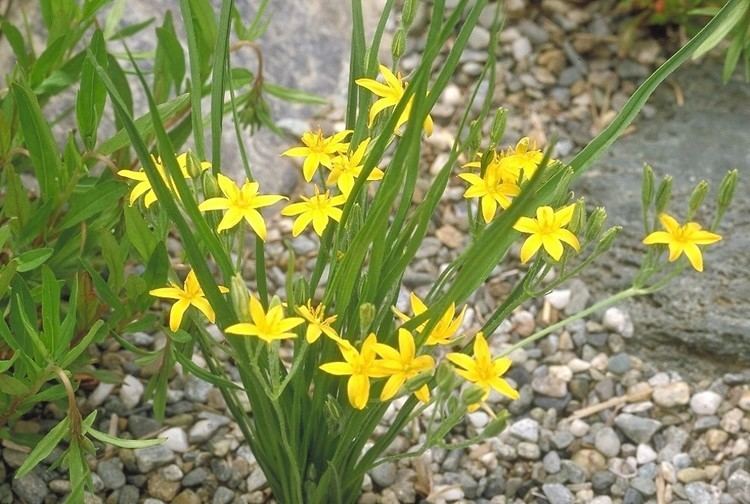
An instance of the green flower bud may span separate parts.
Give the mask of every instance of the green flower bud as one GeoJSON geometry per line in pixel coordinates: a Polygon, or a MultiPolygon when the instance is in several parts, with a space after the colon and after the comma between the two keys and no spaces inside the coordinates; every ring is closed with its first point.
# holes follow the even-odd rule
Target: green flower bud
{"type": "Polygon", "coordinates": [[[691,195],[689,200],[688,211],[688,220],[694,215],[702,204],[707,194],[709,189],[709,185],[707,181],[701,180],[695,187],[691,195]]]}
{"type": "Polygon", "coordinates": [[[490,423],[483,429],[482,434],[484,438],[495,436],[501,433],[505,428],[507,424],[507,420],[508,416],[505,412],[503,412],[490,421],[490,423]]]}
{"type": "Polygon", "coordinates": [[[223,195],[218,185],[217,179],[215,177],[209,170],[203,173],[202,179],[204,196],[206,199],[215,197],[219,197],[223,196],[223,195]]]}
{"type": "Polygon", "coordinates": [[[240,321],[250,321],[249,304],[249,293],[245,282],[240,273],[233,275],[230,286],[230,296],[234,310],[240,321]]]}
{"type": "Polygon", "coordinates": [[[394,60],[401,58],[405,51],[406,43],[406,35],[405,31],[403,27],[399,27],[395,33],[393,39],[391,49],[394,60]]]}
{"type": "Polygon", "coordinates": [[[481,176],[484,176],[486,174],[487,168],[493,160],[497,155],[497,154],[493,149],[489,149],[483,153],[481,159],[480,166],[481,164],[481,176]]]}
{"type": "Polygon", "coordinates": [[[482,127],[481,123],[477,120],[473,120],[471,123],[468,137],[466,143],[468,151],[471,153],[477,152],[481,144],[482,131],[482,127]]]}
{"type": "Polygon", "coordinates": [[[371,303],[365,303],[359,306],[360,328],[363,335],[367,333],[370,327],[374,320],[376,314],[376,310],[375,306],[371,303]]]}
{"type": "Polygon", "coordinates": [[[583,198],[579,198],[576,202],[576,204],[573,215],[567,229],[576,234],[582,230],[586,229],[586,214],[585,203],[583,198]]]}
{"type": "Polygon", "coordinates": [[[415,392],[423,386],[429,383],[433,375],[431,370],[427,370],[420,373],[410,379],[406,382],[404,387],[405,395],[407,395],[415,392]]]}
{"type": "Polygon", "coordinates": [[[401,16],[401,22],[405,28],[410,27],[414,20],[416,15],[417,5],[417,0],[405,0],[404,3],[401,16]]]}
{"type": "Polygon", "coordinates": [[[497,144],[501,139],[504,133],[506,127],[507,121],[507,109],[500,107],[496,112],[490,131],[490,139],[492,144],[497,144]]]}
{"type": "Polygon", "coordinates": [[[657,215],[665,211],[669,203],[671,197],[672,185],[672,176],[665,176],[659,186],[656,193],[656,199],[655,208],[657,215]]]}
{"type": "Polygon", "coordinates": [[[444,361],[443,361],[437,366],[436,377],[437,386],[442,393],[449,393],[454,389],[457,379],[454,371],[451,365],[444,361]]]}
{"type": "Polygon", "coordinates": [[[719,211],[723,214],[731,203],[732,201],[737,183],[738,173],[738,169],[730,170],[722,181],[719,190],[717,202],[719,211]]]}
{"type": "Polygon", "coordinates": [[[648,209],[653,202],[654,194],[654,188],[655,180],[653,168],[649,164],[644,164],[642,186],[642,205],[644,209],[648,209]]]}
{"type": "Polygon", "coordinates": [[[603,225],[607,218],[607,213],[605,207],[598,207],[590,214],[585,233],[585,239],[588,241],[592,241],[597,239],[601,232],[603,225]]]}
{"type": "Polygon", "coordinates": [[[622,230],[622,226],[614,226],[606,230],[597,244],[596,248],[594,253],[601,253],[605,252],[610,249],[620,231],[622,230]]]}
{"type": "Polygon", "coordinates": [[[200,176],[202,172],[200,168],[201,164],[200,160],[196,157],[192,151],[188,151],[186,158],[186,165],[187,171],[190,176],[193,180],[197,180],[200,176]]]}
{"type": "Polygon", "coordinates": [[[466,405],[472,405],[477,403],[481,401],[485,394],[485,390],[481,387],[477,385],[472,385],[464,391],[461,396],[462,402],[466,405]]]}

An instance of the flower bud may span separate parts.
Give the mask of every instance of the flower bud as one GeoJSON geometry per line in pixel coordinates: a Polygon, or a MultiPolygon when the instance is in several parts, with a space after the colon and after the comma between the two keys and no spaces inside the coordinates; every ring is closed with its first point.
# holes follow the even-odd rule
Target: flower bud
{"type": "Polygon", "coordinates": [[[400,26],[395,33],[393,38],[392,45],[391,49],[394,60],[401,58],[405,51],[406,41],[406,35],[405,30],[400,26]]]}
{"type": "Polygon", "coordinates": [[[501,139],[505,131],[506,126],[507,122],[507,110],[503,106],[497,109],[490,131],[490,139],[492,144],[497,144],[501,139]]]}
{"type": "Polygon", "coordinates": [[[656,199],[655,208],[657,215],[665,211],[669,203],[671,197],[672,183],[672,176],[665,176],[659,186],[656,193],[656,199]]]}
{"type": "Polygon", "coordinates": [[[193,180],[197,180],[201,174],[201,164],[200,160],[196,157],[192,151],[188,151],[186,157],[186,168],[189,175],[193,180]]]}
{"type": "Polygon", "coordinates": [[[428,370],[420,373],[408,380],[405,384],[404,389],[405,393],[410,394],[415,392],[424,385],[428,384],[432,378],[432,371],[428,370]]]}
{"type": "Polygon", "coordinates": [[[688,213],[688,219],[690,219],[697,211],[702,204],[707,194],[709,189],[709,185],[707,181],[701,180],[695,187],[691,195],[689,200],[688,213]]]}
{"type": "Polygon", "coordinates": [[[643,209],[648,209],[653,202],[654,194],[654,172],[652,167],[648,164],[644,164],[642,186],[642,203],[643,209]]]}
{"type": "Polygon", "coordinates": [[[410,27],[414,20],[416,15],[417,5],[417,0],[405,0],[403,6],[401,17],[401,21],[402,25],[406,28],[410,27]]]}
{"type": "Polygon", "coordinates": [[[482,436],[486,438],[498,435],[505,429],[507,422],[507,413],[503,412],[491,420],[489,424],[482,430],[482,436]]]}
{"type": "Polygon", "coordinates": [[[466,142],[467,148],[470,153],[476,152],[479,148],[481,144],[482,131],[482,127],[481,123],[477,120],[473,120],[471,123],[468,137],[466,142]]]}
{"type": "Polygon", "coordinates": [[[481,169],[480,175],[483,176],[486,174],[487,169],[492,161],[499,155],[492,149],[489,149],[482,154],[480,163],[481,169]]]}
{"type": "Polygon", "coordinates": [[[250,320],[249,303],[249,293],[245,282],[240,273],[233,275],[230,286],[230,296],[234,310],[240,321],[246,321],[250,320]]]}
{"type": "Polygon", "coordinates": [[[443,393],[450,393],[454,389],[456,381],[456,376],[451,365],[444,361],[443,361],[437,366],[436,377],[437,386],[443,393]]]}
{"type": "Polygon", "coordinates": [[[359,306],[360,328],[363,335],[367,333],[370,327],[374,320],[376,314],[376,310],[375,306],[371,303],[365,303],[359,306]]]}
{"type": "Polygon", "coordinates": [[[601,232],[603,225],[607,218],[607,213],[605,207],[598,207],[590,214],[585,233],[585,239],[588,241],[592,241],[597,239],[601,232]]]}
{"type": "Polygon", "coordinates": [[[718,202],[718,210],[722,215],[731,203],[732,201],[737,183],[738,173],[738,169],[730,170],[722,181],[719,190],[717,204],[718,202]]]}
{"type": "Polygon", "coordinates": [[[462,392],[461,398],[462,402],[466,405],[472,405],[478,403],[482,401],[486,393],[485,389],[477,385],[472,385],[462,392]]]}
{"type": "Polygon", "coordinates": [[[586,229],[586,214],[585,203],[583,198],[579,198],[576,202],[572,218],[568,226],[568,228],[572,233],[576,234],[582,230],[586,229]]]}
{"type": "Polygon", "coordinates": [[[595,254],[605,252],[610,249],[620,231],[622,230],[622,226],[613,226],[604,232],[595,249],[595,254]]]}
{"type": "Polygon", "coordinates": [[[207,199],[209,198],[218,197],[222,196],[217,180],[213,174],[209,171],[204,172],[202,177],[204,197],[207,199]]]}

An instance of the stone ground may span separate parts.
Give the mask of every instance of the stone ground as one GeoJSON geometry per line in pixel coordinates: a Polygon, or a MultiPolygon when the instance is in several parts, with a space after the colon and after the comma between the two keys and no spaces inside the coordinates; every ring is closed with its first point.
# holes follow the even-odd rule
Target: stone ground
{"type": "MultiPolygon", "coordinates": [[[[521,400],[509,403],[494,394],[488,402],[495,411],[507,406],[513,422],[505,432],[468,450],[433,449],[416,460],[381,465],[367,476],[361,502],[574,503],[637,503],[750,504],[750,372],[729,366],[727,354],[747,363],[747,253],[747,198],[740,188],[738,202],[725,221],[726,241],[708,251],[704,275],[688,275],[664,294],[581,321],[512,356],[515,364],[508,375],[521,392],[521,400]]],[[[578,184],[581,192],[607,204],[611,218],[628,229],[618,248],[589,275],[522,307],[493,335],[492,346],[499,351],[538,328],[580,310],[627,281],[639,239],[636,183],[643,161],[676,178],[678,199],[701,176],[716,182],[727,169],[737,166],[746,173],[749,158],[746,137],[748,86],[738,81],[721,88],[716,64],[687,67],[650,102],[637,126],[578,184]],[[686,103],[674,105],[680,89],[686,103]]],[[[554,132],[560,137],[556,154],[566,160],[609,121],[631,91],[668,53],[669,40],[643,31],[631,49],[619,55],[615,37],[625,18],[613,14],[613,1],[506,1],[509,19],[503,35],[494,100],[512,110],[506,142],[527,134],[542,142],[554,132]]],[[[150,372],[135,365],[131,353],[114,346],[100,349],[100,366],[125,375],[122,385],[101,384],[83,400],[89,409],[97,408],[105,430],[114,414],[120,435],[142,438],[158,434],[168,438],[166,445],[140,450],[115,450],[93,461],[95,492],[87,501],[114,504],[260,503],[269,501],[265,479],[228,416],[217,390],[203,381],[177,373],[171,382],[166,424],[151,419],[150,405],[143,401],[143,382],[150,372]]],[[[309,8],[305,16],[288,18],[304,24],[304,31],[284,27],[268,34],[266,56],[280,65],[268,71],[283,84],[304,83],[302,87],[337,99],[308,125],[329,128],[340,119],[348,17],[343,10],[328,10],[319,23],[307,21],[323,11],[309,8]],[[286,69],[295,61],[306,70],[304,82],[286,69]]],[[[406,290],[424,291],[464,244],[466,207],[461,184],[450,187],[435,223],[404,280],[406,290]]],[[[486,52],[488,16],[484,16],[453,83],[435,108],[436,132],[426,143],[425,169],[440,165],[450,145],[456,116],[486,52]]],[[[17,445],[3,444],[0,469],[0,502],[52,503],[61,500],[69,487],[63,472],[40,469],[21,479],[10,478],[25,456],[17,445]]],[[[518,277],[517,264],[503,265],[471,301],[463,330],[471,335],[518,277]]],[[[289,190],[297,184],[296,168],[275,156],[295,139],[291,136],[284,141],[272,140],[256,163],[264,178],[289,190]]],[[[277,114],[291,134],[305,128],[310,109],[277,108],[277,114]]],[[[448,439],[456,442],[482,429],[490,419],[486,412],[476,411],[448,439]]],[[[421,12],[402,65],[407,72],[416,60],[420,37],[429,19],[421,12]]],[[[290,222],[281,219],[269,234],[268,257],[284,257],[281,232],[287,233],[290,222]]],[[[309,263],[317,246],[315,237],[301,236],[291,242],[302,263],[309,263]]],[[[125,336],[137,346],[152,350],[164,344],[164,336],[139,333],[125,336]]],[[[395,441],[394,449],[402,451],[419,443],[423,421],[395,441]]],[[[271,267],[270,280],[281,289],[285,272],[283,263],[271,267]]],[[[23,428],[43,430],[47,421],[31,420],[23,428]]],[[[389,423],[398,409],[395,405],[383,421],[389,423]]]]}

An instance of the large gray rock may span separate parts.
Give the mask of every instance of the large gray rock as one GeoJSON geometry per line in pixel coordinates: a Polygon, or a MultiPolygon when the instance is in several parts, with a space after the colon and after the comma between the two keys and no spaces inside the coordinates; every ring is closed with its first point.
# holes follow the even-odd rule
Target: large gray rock
{"type": "MultiPolygon", "coordinates": [[[[750,309],[750,220],[746,217],[750,211],[750,196],[745,188],[750,165],[750,86],[736,78],[724,87],[720,79],[720,64],[712,61],[682,68],[673,79],[684,91],[685,104],[681,107],[676,105],[674,92],[665,84],[650,101],[657,111],[653,118],[638,121],[636,132],[618,141],[576,185],[593,202],[606,205],[612,223],[624,225],[623,234],[614,250],[589,271],[586,281],[600,297],[629,285],[643,255],[640,203],[641,172],[644,163],[650,163],[659,175],[671,174],[674,178],[673,205],[669,208],[680,220],[684,219],[689,195],[696,182],[705,178],[712,185],[711,204],[721,179],[729,169],[739,168],[740,183],[732,206],[718,231],[725,238],[722,242],[704,248],[705,271],[701,274],[688,269],[667,288],[657,294],[632,300],[631,311],[635,325],[635,344],[639,344],[654,357],[668,360],[677,365],[676,350],[720,358],[723,366],[750,361],[750,319],[746,316],[750,309]]],[[[713,212],[703,212],[696,217],[705,225],[709,223],[713,212]]],[[[694,357],[687,366],[695,368],[694,357]]]]}

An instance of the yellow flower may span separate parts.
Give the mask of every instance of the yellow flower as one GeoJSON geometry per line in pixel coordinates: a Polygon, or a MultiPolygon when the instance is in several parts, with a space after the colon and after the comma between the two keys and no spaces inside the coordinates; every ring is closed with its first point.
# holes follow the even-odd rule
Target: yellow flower
{"type": "MultiPolygon", "coordinates": [[[[473,359],[464,353],[451,353],[447,355],[448,360],[461,369],[455,369],[458,375],[480,387],[484,392],[480,402],[485,401],[492,389],[514,400],[520,397],[519,393],[514,389],[501,377],[511,366],[511,359],[507,357],[493,359],[490,353],[488,344],[482,332],[478,332],[475,337],[473,348],[474,354],[473,359]]],[[[478,408],[479,404],[470,406],[470,411],[478,408]]]]}
{"type": "Polygon", "coordinates": [[[285,317],[282,306],[280,305],[271,306],[266,313],[260,301],[256,297],[251,295],[249,302],[249,310],[252,323],[243,322],[232,325],[226,328],[225,332],[229,334],[249,336],[256,336],[267,343],[277,340],[291,338],[295,338],[297,335],[290,331],[304,322],[304,319],[299,317],[285,317]]]}
{"type": "MultiPolygon", "coordinates": [[[[143,170],[138,171],[123,169],[116,172],[121,176],[138,182],[131,191],[129,202],[131,207],[140,196],[144,196],[144,203],[147,209],[157,200],[156,195],[146,174],[143,170]]],[[[175,187],[165,168],[158,157],[152,155],[151,159],[157,170],[168,187],[175,193],[175,187]]],[[[177,156],[177,161],[182,174],[185,178],[189,178],[189,174],[187,168],[187,152],[177,156]]],[[[200,163],[201,172],[211,167],[211,163],[204,161],[200,163]]]]}
{"type": "MultiPolygon", "coordinates": [[[[381,401],[386,401],[394,397],[406,381],[425,371],[435,368],[435,361],[431,356],[427,355],[416,356],[416,349],[413,336],[408,330],[400,328],[398,333],[399,349],[397,350],[383,343],[376,344],[375,351],[382,359],[380,365],[389,375],[380,396],[381,401]]],[[[430,402],[430,388],[425,384],[415,392],[415,396],[424,403],[430,402]]]]}
{"type": "Polygon", "coordinates": [[[344,139],[351,133],[351,129],[336,133],[329,137],[324,137],[320,128],[315,134],[311,131],[304,133],[301,139],[305,146],[294,147],[289,149],[282,153],[282,156],[299,157],[304,157],[303,168],[303,174],[306,181],[310,182],[320,164],[330,169],[332,165],[332,160],[334,156],[341,153],[345,153],[348,149],[348,144],[344,143],[344,139]]]}
{"type": "MultiPolygon", "coordinates": [[[[455,310],[455,302],[451,304],[427,337],[425,345],[447,345],[453,342],[451,339],[460,327],[465,313],[466,307],[464,307],[459,315],[454,320],[455,310]]],[[[411,307],[415,317],[427,311],[427,307],[424,303],[415,293],[411,293],[410,296],[411,307]]],[[[397,317],[406,323],[410,318],[398,310],[394,309],[397,317]]],[[[422,331],[428,322],[423,322],[417,329],[417,331],[422,331]]]]}
{"type": "Polygon", "coordinates": [[[225,197],[215,197],[202,202],[199,206],[200,211],[227,210],[217,228],[218,232],[234,227],[244,218],[261,240],[265,240],[266,234],[266,227],[263,218],[258,209],[276,203],[286,197],[278,195],[258,195],[259,186],[257,182],[245,182],[241,188],[226,176],[218,174],[218,185],[225,197]]]}
{"type": "Polygon", "coordinates": [[[309,300],[306,306],[297,306],[297,312],[304,318],[308,325],[306,332],[306,339],[309,343],[313,343],[318,340],[321,334],[324,334],[335,341],[341,340],[336,330],[330,326],[336,320],[336,316],[325,317],[325,306],[321,304],[314,308],[309,300]]]}
{"type": "Polygon", "coordinates": [[[520,187],[514,183],[508,182],[504,182],[497,170],[487,170],[484,177],[471,173],[467,173],[459,174],[460,177],[471,185],[464,193],[464,198],[468,199],[473,198],[481,198],[482,217],[487,224],[494,218],[498,205],[504,209],[510,206],[512,198],[520,194],[520,187]]]}
{"type": "Polygon", "coordinates": [[[655,231],[648,235],[642,242],[647,245],[658,244],[667,244],[669,249],[669,262],[675,261],[684,253],[695,270],[703,272],[703,258],[698,245],[706,245],[714,243],[722,239],[720,235],[702,229],[701,225],[695,222],[687,222],[683,227],[672,217],[665,213],[661,213],[658,218],[666,231],[655,231]]]}
{"type": "MultiPolygon", "coordinates": [[[[159,288],[151,290],[150,294],[157,297],[178,300],[173,305],[170,311],[170,317],[169,324],[170,328],[173,332],[179,329],[185,311],[191,306],[193,306],[203,313],[212,324],[215,320],[215,313],[205,296],[194,272],[191,270],[188,274],[181,289],[177,284],[170,282],[171,287],[159,288]]],[[[219,286],[220,292],[225,293],[230,291],[225,287],[219,286]]]]}
{"type": "Polygon", "coordinates": [[[387,376],[386,372],[382,368],[376,358],[375,348],[377,344],[376,334],[370,334],[363,343],[359,352],[347,341],[343,339],[339,345],[344,361],[331,362],[321,365],[320,369],[329,374],[340,376],[350,375],[347,385],[347,391],[350,404],[355,408],[360,410],[364,409],[369,399],[370,385],[369,379],[387,376]]]}
{"type": "MultiPolygon", "coordinates": [[[[390,69],[383,65],[379,65],[380,72],[384,78],[385,83],[378,82],[377,80],[364,78],[355,80],[356,84],[370,91],[380,98],[373,104],[369,111],[369,126],[371,126],[378,114],[387,108],[396,106],[403,97],[407,83],[403,81],[401,75],[394,75],[390,69]]],[[[413,97],[407,104],[397,122],[396,129],[406,123],[410,115],[413,101],[413,97]]],[[[428,136],[432,134],[433,128],[433,119],[428,115],[423,124],[425,132],[428,136]]]]}
{"type": "MultiPolygon", "coordinates": [[[[356,179],[361,173],[363,166],[362,162],[370,139],[368,138],[361,142],[355,151],[351,154],[342,154],[333,158],[331,171],[326,182],[329,185],[336,184],[344,196],[348,198],[354,185],[356,179]]],[[[375,167],[370,173],[367,179],[369,181],[377,181],[383,179],[384,173],[379,168],[375,167]]]]}
{"type": "Polygon", "coordinates": [[[514,148],[510,148],[499,157],[498,162],[498,168],[501,172],[512,174],[515,180],[520,181],[522,171],[524,179],[528,179],[533,176],[544,156],[543,152],[537,148],[534,142],[527,137],[522,137],[514,148]]]}
{"type": "Polygon", "coordinates": [[[294,222],[292,231],[293,236],[297,236],[312,222],[314,230],[321,237],[331,218],[338,223],[342,215],[342,210],[338,207],[346,202],[346,197],[342,195],[331,197],[327,190],[324,194],[320,194],[318,187],[315,185],[315,195],[309,198],[301,196],[303,201],[291,204],[282,209],[281,214],[285,216],[292,216],[299,215],[294,222]]]}
{"type": "MultiPolygon", "coordinates": [[[[507,171],[506,172],[505,167],[501,166],[500,160],[502,159],[502,153],[493,152],[492,157],[486,168],[486,172],[493,172],[494,178],[506,183],[517,184],[519,176],[517,172],[507,171]]],[[[464,168],[481,168],[481,160],[470,162],[463,165],[464,168]]]]}
{"type": "Polygon", "coordinates": [[[576,204],[571,204],[557,211],[548,206],[539,207],[536,212],[537,218],[520,217],[513,228],[519,232],[531,234],[526,240],[521,248],[520,259],[525,264],[542,246],[556,262],[563,255],[563,242],[573,247],[576,251],[580,251],[580,245],[578,240],[572,232],[562,228],[570,223],[576,204]]]}

